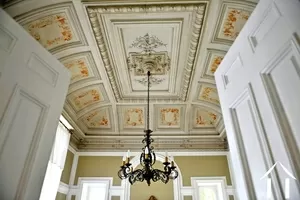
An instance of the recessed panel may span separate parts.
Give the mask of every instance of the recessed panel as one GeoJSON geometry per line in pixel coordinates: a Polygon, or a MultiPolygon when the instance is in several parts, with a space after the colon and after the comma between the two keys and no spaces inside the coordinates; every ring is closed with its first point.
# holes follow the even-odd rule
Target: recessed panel
{"type": "Polygon", "coordinates": [[[195,107],[193,110],[193,115],[191,123],[192,123],[193,128],[206,128],[215,127],[220,118],[218,113],[217,113],[213,111],[205,109],[207,108],[195,107]]]}
{"type": "Polygon", "coordinates": [[[36,20],[29,23],[24,26],[25,30],[27,30],[29,34],[35,38],[41,45],[47,49],[51,49],[61,45],[69,43],[75,41],[74,34],[70,26],[70,21],[65,13],[57,13],[57,14],[46,16],[42,18],[36,20]]]}
{"type": "Polygon", "coordinates": [[[208,54],[206,60],[205,65],[202,72],[202,77],[212,79],[214,79],[214,74],[218,68],[222,61],[226,53],[225,51],[216,50],[210,49],[208,49],[208,54]]]}
{"type": "Polygon", "coordinates": [[[265,83],[266,90],[269,96],[269,100],[273,106],[273,110],[278,122],[282,128],[284,136],[288,144],[288,148],[294,149],[298,149],[300,145],[300,127],[297,119],[300,119],[300,105],[295,96],[299,94],[295,91],[300,91],[300,47],[296,38],[293,38],[279,54],[275,56],[273,61],[263,70],[262,74],[262,78],[265,83]]]}
{"type": "MultiPolygon", "coordinates": [[[[27,184],[26,179],[27,174],[25,172],[28,168],[34,158],[30,157],[31,151],[35,146],[40,134],[41,134],[45,118],[46,106],[25,92],[18,88],[17,88],[14,94],[6,112],[3,117],[3,120],[0,126],[0,164],[0,180],[10,185],[10,189],[13,188],[17,189],[19,184],[26,188],[27,184]],[[19,146],[16,148],[16,143],[19,146]]],[[[9,193],[16,194],[17,191],[9,193]]]]}
{"type": "Polygon", "coordinates": [[[91,54],[92,53],[86,52],[82,53],[76,54],[60,59],[60,60],[64,66],[68,69],[71,74],[71,84],[79,82],[84,82],[86,81],[100,79],[100,77],[93,58],[91,54]]]}
{"type": "Polygon", "coordinates": [[[248,183],[247,187],[250,188],[254,187],[254,190],[259,197],[263,199],[267,199],[267,180],[259,180],[266,172],[268,170],[266,166],[264,157],[264,153],[260,139],[259,134],[261,134],[258,129],[257,124],[260,120],[259,118],[255,118],[253,104],[250,99],[248,93],[247,93],[240,98],[239,98],[237,102],[232,110],[233,120],[235,131],[236,136],[238,143],[240,149],[242,149],[240,153],[243,161],[246,176],[250,176],[248,180],[248,183]]]}
{"type": "Polygon", "coordinates": [[[6,30],[1,24],[0,29],[0,48],[2,51],[0,52],[5,51],[6,53],[10,52],[10,51],[13,47],[16,39],[15,38],[11,33],[10,34],[8,30],[6,30]]]}
{"type": "Polygon", "coordinates": [[[111,106],[105,106],[99,108],[93,109],[89,111],[81,117],[80,118],[78,123],[83,129],[87,135],[94,135],[100,136],[109,134],[111,136],[115,129],[115,124],[113,115],[112,108],[111,106]]]}
{"type": "Polygon", "coordinates": [[[80,25],[79,25],[77,16],[74,12],[73,3],[62,3],[54,5],[48,6],[18,16],[16,19],[17,22],[22,25],[25,30],[45,48],[51,52],[55,52],[72,47],[77,47],[86,44],[86,41],[82,32],[80,25]]]}
{"type": "Polygon", "coordinates": [[[172,51],[172,46],[174,34],[173,28],[169,27],[164,27],[145,25],[147,26],[140,25],[140,29],[128,28],[123,28],[121,29],[127,57],[127,66],[129,70],[129,74],[130,78],[132,91],[143,91],[147,90],[147,71],[149,70],[151,73],[150,84],[151,82],[151,90],[157,90],[168,91],[169,87],[169,83],[172,51]]]}
{"type": "Polygon", "coordinates": [[[276,23],[279,19],[281,15],[280,14],[275,3],[276,2],[272,2],[271,6],[268,8],[264,14],[263,21],[258,24],[250,35],[249,37],[252,48],[255,49],[259,44],[265,37],[276,23]]]}
{"type": "Polygon", "coordinates": [[[155,122],[155,126],[154,130],[157,131],[170,131],[172,128],[172,131],[182,131],[184,130],[185,118],[185,106],[183,105],[155,105],[155,109],[154,116],[157,116],[154,118],[155,122]]]}
{"type": "Polygon", "coordinates": [[[50,84],[54,87],[56,86],[56,84],[58,77],[58,73],[37,55],[34,53],[32,53],[28,61],[27,65],[29,69],[30,69],[37,74],[45,81],[50,84]]]}
{"type": "Polygon", "coordinates": [[[105,91],[103,85],[99,84],[95,85],[93,85],[86,87],[80,89],[73,92],[67,96],[67,99],[68,101],[71,105],[73,109],[77,112],[89,106],[93,105],[97,103],[103,103],[107,102],[107,96],[105,91]]]}
{"type": "Polygon", "coordinates": [[[119,127],[120,125],[120,130],[125,131],[139,131],[144,130],[144,129],[146,125],[146,106],[142,105],[125,105],[123,106],[119,106],[118,109],[118,115],[120,122],[119,127]]]}
{"type": "Polygon", "coordinates": [[[203,83],[199,83],[197,92],[195,100],[198,101],[203,101],[214,104],[219,106],[220,104],[218,93],[217,89],[215,85],[203,83]]]}
{"type": "Polygon", "coordinates": [[[11,33],[5,28],[1,25],[0,26],[0,58],[1,62],[0,69],[0,78],[8,57],[15,45],[16,41],[16,40],[15,36],[11,33]]]}
{"type": "Polygon", "coordinates": [[[249,3],[243,6],[234,3],[224,2],[221,8],[218,25],[215,29],[214,37],[213,38],[213,42],[231,44],[237,37],[246,23],[255,7],[255,4],[249,3]]]}
{"type": "Polygon", "coordinates": [[[109,113],[107,109],[104,108],[100,109],[94,110],[90,112],[83,117],[83,120],[87,127],[90,128],[102,128],[106,129],[107,128],[111,128],[111,123],[109,113]]]}
{"type": "Polygon", "coordinates": [[[169,5],[163,4],[158,6],[159,5],[150,5],[144,13],[145,7],[139,5],[125,6],[121,9],[117,6],[89,6],[88,11],[91,24],[110,81],[112,86],[115,97],[118,102],[129,102],[146,96],[147,84],[147,78],[146,74],[149,70],[152,75],[150,79],[152,96],[158,98],[180,99],[185,101],[189,86],[190,79],[195,65],[195,58],[201,33],[205,8],[204,4],[174,5],[169,5]]]}
{"type": "Polygon", "coordinates": [[[225,87],[227,87],[227,85],[234,81],[235,77],[236,77],[236,73],[238,73],[238,70],[243,66],[242,61],[240,55],[237,56],[237,57],[230,66],[228,66],[225,72],[222,76],[222,77],[224,81],[225,87]]]}

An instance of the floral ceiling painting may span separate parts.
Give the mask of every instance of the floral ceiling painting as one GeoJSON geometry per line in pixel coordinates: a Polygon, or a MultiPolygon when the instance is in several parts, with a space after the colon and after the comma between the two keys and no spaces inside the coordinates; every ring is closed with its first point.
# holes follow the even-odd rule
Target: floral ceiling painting
{"type": "Polygon", "coordinates": [[[108,109],[98,109],[89,113],[83,117],[83,120],[85,124],[86,124],[88,128],[110,128],[111,126],[109,118],[109,114],[107,110],[108,109]]]}
{"type": "Polygon", "coordinates": [[[126,108],[124,114],[124,126],[127,128],[137,128],[144,127],[144,109],[142,108],[126,108]]]}
{"type": "Polygon", "coordinates": [[[209,66],[207,73],[208,75],[213,76],[218,67],[221,63],[224,57],[224,55],[213,55],[210,63],[209,66]]]}
{"type": "Polygon", "coordinates": [[[82,80],[91,76],[91,72],[89,71],[88,62],[86,58],[82,57],[80,58],[78,58],[72,59],[68,61],[63,62],[64,66],[70,71],[71,75],[71,83],[82,80]]]}
{"type": "Polygon", "coordinates": [[[104,100],[104,99],[100,91],[100,88],[96,86],[94,86],[92,87],[84,88],[74,92],[69,95],[68,96],[68,100],[71,104],[72,106],[75,110],[77,112],[86,107],[96,103],[99,102],[103,102],[104,100]]]}
{"type": "Polygon", "coordinates": [[[176,108],[163,108],[161,109],[160,110],[160,125],[162,126],[166,126],[170,127],[175,126],[179,126],[180,124],[180,109],[176,108]]]}
{"type": "Polygon", "coordinates": [[[211,79],[209,80],[214,79],[214,74],[217,70],[219,66],[222,62],[226,54],[226,51],[219,50],[215,49],[209,49],[208,48],[207,53],[206,61],[205,61],[202,73],[202,75],[200,75],[204,78],[211,79]]]}
{"type": "Polygon", "coordinates": [[[207,85],[202,85],[200,91],[199,100],[201,100],[205,101],[219,105],[220,101],[219,100],[217,89],[218,88],[213,87],[205,86],[207,85]]]}
{"type": "Polygon", "coordinates": [[[31,35],[43,46],[48,50],[61,45],[72,42],[74,39],[72,31],[66,14],[64,13],[58,13],[60,14],[50,15],[31,22],[25,25],[24,27],[29,33],[31,35]]]}
{"type": "Polygon", "coordinates": [[[251,13],[250,11],[233,8],[228,8],[226,12],[226,16],[224,19],[223,25],[221,31],[220,38],[228,40],[234,41],[239,34],[243,27],[247,21],[251,13]]]}
{"type": "MultiPolygon", "coordinates": [[[[119,1],[109,0],[107,2],[95,1],[92,5],[86,1],[81,1],[76,4],[72,2],[46,2],[42,1],[30,8],[35,3],[22,1],[8,7],[10,12],[16,11],[14,18],[29,34],[59,60],[70,73],[71,77],[70,84],[62,114],[71,124],[75,129],[71,141],[73,146],[84,151],[120,150],[129,149],[135,150],[146,126],[147,106],[146,102],[148,81],[147,72],[151,71],[150,84],[150,127],[153,131],[153,135],[158,138],[155,145],[161,150],[168,149],[181,151],[206,149],[205,143],[212,149],[223,150],[227,148],[225,140],[226,134],[222,117],[220,103],[214,77],[233,41],[238,37],[256,4],[254,1],[206,1],[192,2],[180,0],[176,3],[159,1],[148,2],[146,7],[139,2],[126,3],[119,1]],[[24,13],[21,8],[24,4],[24,9],[24,13]]],[[[153,195],[150,199],[155,200],[153,195]]]]}
{"type": "Polygon", "coordinates": [[[195,114],[194,125],[196,127],[211,127],[215,126],[215,125],[218,120],[218,115],[216,113],[209,111],[201,109],[202,108],[198,108],[194,110],[195,114]]]}

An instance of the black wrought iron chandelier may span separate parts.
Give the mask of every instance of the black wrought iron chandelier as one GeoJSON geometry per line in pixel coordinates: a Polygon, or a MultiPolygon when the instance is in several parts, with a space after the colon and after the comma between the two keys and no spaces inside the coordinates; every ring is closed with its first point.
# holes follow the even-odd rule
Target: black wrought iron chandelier
{"type": "Polygon", "coordinates": [[[148,86],[147,93],[148,91],[147,102],[147,130],[143,131],[145,132],[144,138],[142,141],[145,145],[140,156],[140,163],[143,168],[141,169],[137,169],[133,171],[133,168],[131,167],[130,158],[129,154],[127,154],[127,158],[123,157],[123,164],[119,170],[118,175],[120,179],[124,179],[128,178],[129,182],[133,184],[137,181],[143,182],[145,180],[150,187],[151,181],[156,182],[159,180],[166,184],[171,179],[175,179],[179,176],[173,161],[170,163],[168,160],[168,156],[166,155],[164,164],[164,170],[154,169],[153,166],[156,161],[156,156],[153,150],[155,148],[150,144],[155,141],[151,138],[151,134],[153,131],[149,129],[149,103],[150,99],[149,95],[150,85],[150,71],[147,72],[148,78],[148,86]]]}

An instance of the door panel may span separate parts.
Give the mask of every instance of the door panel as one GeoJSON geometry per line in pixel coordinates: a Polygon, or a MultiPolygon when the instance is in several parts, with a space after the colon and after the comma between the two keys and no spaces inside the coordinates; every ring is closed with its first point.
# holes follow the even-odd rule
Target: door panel
{"type": "MultiPolygon", "coordinates": [[[[293,0],[289,1],[277,0],[266,0],[259,3],[238,37],[223,60],[215,75],[226,128],[234,173],[233,175],[239,199],[243,200],[250,199],[267,200],[267,179],[259,180],[273,164],[280,162],[300,181],[300,174],[299,152],[300,144],[300,126],[299,122],[300,114],[300,53],[299,49],[300,23],[300,2],[293,0]]],[[[290,199],[295,200],[300,199],[300,188],[299,181],[293,180],[278,164],[268,177],[272,179],[273,198],[280,200],[285,199],[285,179],[290,178],[290,199]]]]}
{"type": "Polygon", "coordinates": [[[0,8],[0,56],[1,60],[0,69],[0,154],[0,199],[39,199],[41,189],[52,147],[59,119],[67,93],[70,77],[69,73],[59,61],[47,51],[37,42],[20,26],[0,8]]]}

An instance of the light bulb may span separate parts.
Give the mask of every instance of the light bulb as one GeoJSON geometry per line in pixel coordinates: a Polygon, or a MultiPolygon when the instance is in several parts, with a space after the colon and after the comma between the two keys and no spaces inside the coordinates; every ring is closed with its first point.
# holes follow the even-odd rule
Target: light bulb
{"type": "Polygon", "coordinates": [[[145,154],[149,154],[149,150],[147,146],[145,149],[145,154]]]}
{"type": "Polygon", "coordinates": [[[123,159],[123,161],[126,161],[126,154],[124,154],[123,159]]]}
{"type": "Polygon", "coordinates": [[[127,158],[131,157],[130,156],[130,150],[128,150],[127,153],[127,158]]]}

